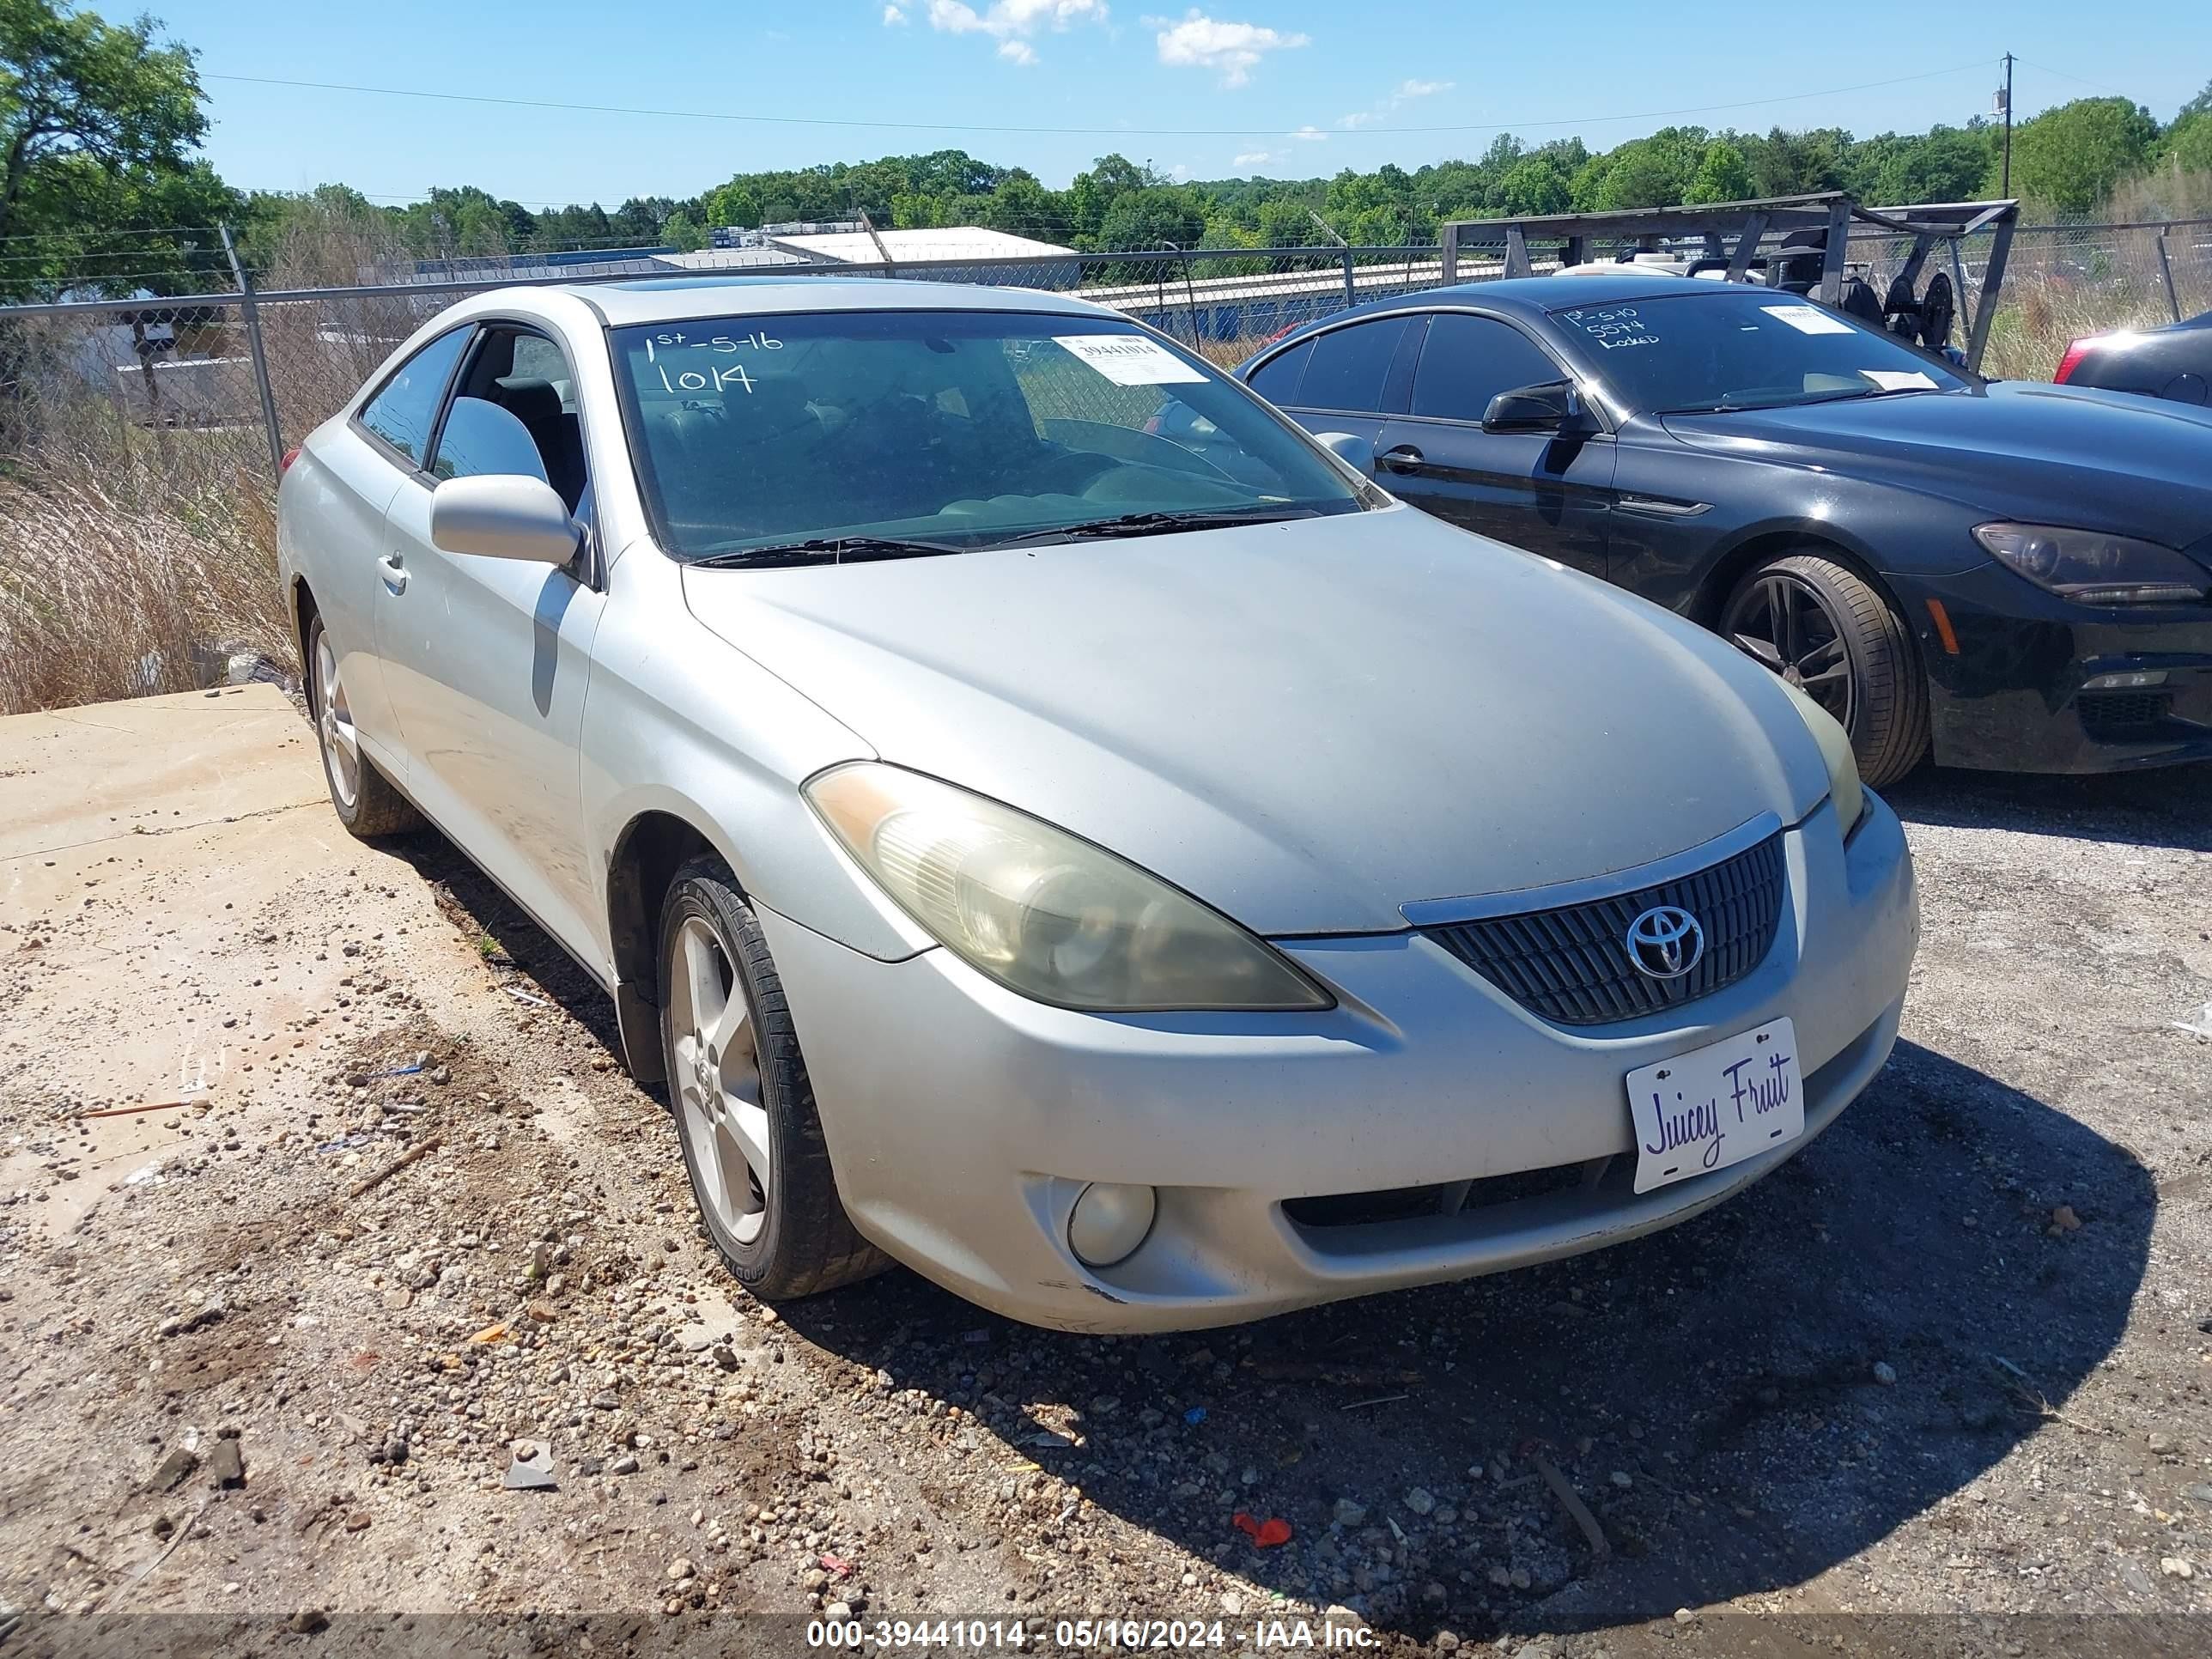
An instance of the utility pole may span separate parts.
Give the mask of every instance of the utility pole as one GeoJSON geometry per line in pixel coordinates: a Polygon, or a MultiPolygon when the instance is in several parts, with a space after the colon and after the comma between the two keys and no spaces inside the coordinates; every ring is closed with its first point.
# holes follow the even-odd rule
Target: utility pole
{"type": "Polygon", "coordinates": [[[2001,196],[2008,198],[2011,197],[2010,176],[2012,155],[2014,55],[2008,52],[2003,56],[2004,83],[1997,96],[1998,109],[2003,121],[2001,196]]]}

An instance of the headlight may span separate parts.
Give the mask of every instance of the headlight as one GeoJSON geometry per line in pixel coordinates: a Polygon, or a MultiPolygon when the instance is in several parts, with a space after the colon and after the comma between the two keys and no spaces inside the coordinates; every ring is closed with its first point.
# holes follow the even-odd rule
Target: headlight
{"type": "Polygon", "coordinates": [[[1838,720],[1802,690],[1785,681],[1777,681],[1790,696],[1820,749],[1828,770],[1831,798],[1835,805],[1842,833],[1847,836],[1864,812],[1864,793],[1849,736],[1838,720]]]}
{"type": "Polygon", "coordinates": [[[2089,605],[2187,603],[2203,599],[2212,586],[2212,573],[2177,550],[2148,541],[2102,532],[2047,526],[1994,523],[1976,526],[1972,534],[1991,554],[2013,570],[2055,594],[2089,605]]]}
{"type": "Polygon", "coordinates": [[[960,958],[1017,993],[1050,1004],[1088,1011],[1307,1010],[1331,1006],[1331,1000],[1274,950],[1206,906],[1106,850],[988,799],[896,767],[863,762],[835,769],[811,780],[802,792],[841,842],[906,913],[960,958]]]}

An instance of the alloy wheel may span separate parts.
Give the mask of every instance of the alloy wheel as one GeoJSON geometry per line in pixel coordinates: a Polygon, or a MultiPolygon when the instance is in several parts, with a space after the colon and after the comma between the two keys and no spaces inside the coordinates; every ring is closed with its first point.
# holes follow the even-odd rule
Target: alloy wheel
{"type": "Polygon", "coordinates": [[[1851,732],[1857,709],[1857,686],[1838,620],[1814,585],[1786,570],[1769,570],[1738,593],[1723,620],[1723,632],[1737,647],[1790,684],[1799,687],[1851,732]]]}
{"type": "Polygon", "coordinates": [[[744,994],[723,941],[706,920],[694,915],[684,921],[672,950],[668,1017],[673,1036],[674,1084],[693,1155],[699,1196],[730,1237],[743,1245],[755,1242],[763,1227],[772,1176],[769,1121],[763,1100],[756,1036],[744,994]]]}
{"type": "Polygon", "coordinates": [[[314,665],[318,730],[333,790],[343,807],[350,810],[358,802],[362,762],[358,735],[328,633],[325,630],[317,636],[314,665]]]}

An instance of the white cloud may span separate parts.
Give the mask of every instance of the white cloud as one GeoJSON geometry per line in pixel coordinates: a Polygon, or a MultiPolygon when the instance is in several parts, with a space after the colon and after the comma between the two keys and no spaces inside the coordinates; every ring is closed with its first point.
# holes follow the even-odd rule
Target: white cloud
{"type": "Polygon", "coordinates": [[[1438,94],[1451,90],[1455,83],[1448,81],[1430,81],[1409,79],[1403,82],[1392,92],[1377,101],[1374,108],[1340,117],[1335,124],[1340,130],[1353,131],[1372,125],[1389,112],[1417,100],[1438,94]]]}
{"type": "Polygon", "coordinates": [[[1273,152],[1266,150],[1239,153],[1233,159],[1232,165],[1239,168],[1268,164],[1276,159],[1273,152]]]}
{"type": "Polygon", "coordinates": [[[884,27],[896,27],[905,25],[908,21],[906,12],[896,3],[884,5],[882,15],[882,22],[884,27]]]}
{"type": "MultiPolygon", "coordinates": [[[[997,0],[981,12],[962,0],[930,0],[927,16],[933,30],[957,34],[980,33],[998,40],[998,56],[1018,65],[1036,64],[1036,55],[1029,40],[1044,30],[1060,31],[1077,22],[1103,23],[1109,13],[1105,0],[997,0]]],[[[886,6],[885,22],[890,24],[897,5],[886,6]]]]}
{"type": "Polygon", "coordinates": [[[1309,124],[1285,136],[1295,140],[1306,143],[1326,142],[1329,137],[1328,133],[1309,124]]]}
{"type": "Polygon", "coordinates": [[[1310,38],[1303,33],[1289,33],[1253,23],[1216,21],[1194,9],[1179,21],[1160,17],[1146,17],[1144,25],[1155,29],[1159,62],[1166,65],[1203,68],[1218,73],[1222,86],[1233,88],[1249,84],[1251,70],[1267,53],[1306,46],[1310,38]]]}

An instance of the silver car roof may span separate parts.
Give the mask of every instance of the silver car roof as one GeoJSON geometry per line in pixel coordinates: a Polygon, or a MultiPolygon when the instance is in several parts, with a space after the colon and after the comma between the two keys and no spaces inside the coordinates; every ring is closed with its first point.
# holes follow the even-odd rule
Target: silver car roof
{"type": "Polygon", "coordinates": [[[855,310],[942,310],[1008,311],[1118,318],[1121,314],[1067,295],[1018,288],[862,277],[672,276],[551,286],[551,291],[570,295],[587,304],[610,327],[732,315],[855,310]]]}

